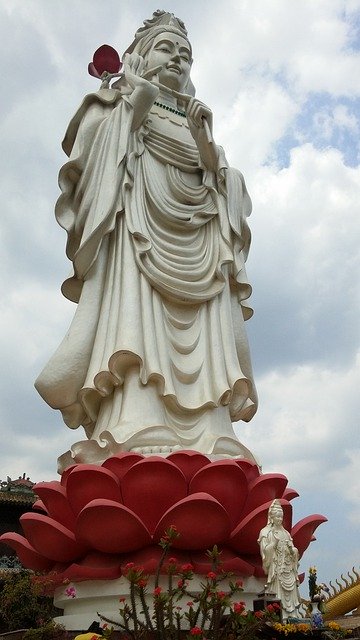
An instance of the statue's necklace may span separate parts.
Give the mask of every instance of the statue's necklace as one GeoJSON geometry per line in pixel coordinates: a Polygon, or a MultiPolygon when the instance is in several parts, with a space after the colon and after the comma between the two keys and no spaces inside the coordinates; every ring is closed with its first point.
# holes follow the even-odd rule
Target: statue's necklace
{"type": "Polygon", "coordinates": [[[185,112],[180,111],[156,101],[154,101],[154,104],[159,107],[169,111],[175,114],[185,118],[186,116],[185,112]]]}

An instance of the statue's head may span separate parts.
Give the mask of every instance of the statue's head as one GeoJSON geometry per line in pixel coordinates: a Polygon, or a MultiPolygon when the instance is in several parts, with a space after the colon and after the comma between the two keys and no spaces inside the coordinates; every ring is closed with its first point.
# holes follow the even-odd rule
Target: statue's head
{"type": "Polygon", "coordinates": [[[138,29],[133,42],[125,53],[136,52],[145,59],[147,69],[163,65],[162,69],[159,74],[159,82],[178,91],[192,95],[196,93],[190,78],[190,73],[192,62],[192,50],[184,23],[169,12],[157,10],[151,19],[144,21],[144,25],[138,29]]]}
{"type": "Polygon", "coordinates": [[[281,526],[283,521],[283,510],[280,501],[276,498],[272,503],[269,508],[268,515],[268,524],[274,525],[277,526],[281,526]]]}

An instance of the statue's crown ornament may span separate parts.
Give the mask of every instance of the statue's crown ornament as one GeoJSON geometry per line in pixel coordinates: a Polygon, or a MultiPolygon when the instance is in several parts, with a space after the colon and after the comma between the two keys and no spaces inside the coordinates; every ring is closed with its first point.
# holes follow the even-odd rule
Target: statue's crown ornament
{"type": "Polygon", "coordinates": [[[145,20],[142,26],[135,32],[134,40],[125,53],[147,49],[148,43],[159,33],[166,31],[170,31],[178,34],[188,39],[184,22],[178,18],[172,13],[162,10],[158,10],[153,13],[152,18],[145,20]]]}

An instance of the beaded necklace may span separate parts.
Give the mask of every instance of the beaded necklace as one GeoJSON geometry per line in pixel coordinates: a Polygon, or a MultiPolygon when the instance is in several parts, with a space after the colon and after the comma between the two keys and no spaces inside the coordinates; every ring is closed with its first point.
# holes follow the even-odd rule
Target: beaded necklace
{"type": "Polygon", "coordinates": [[[156,101],[154,101],[154,105],[155,105],[171,112],[182,117],[186,118],[186,113],[175,109],[169,106],[168,106],[156,101]]]}

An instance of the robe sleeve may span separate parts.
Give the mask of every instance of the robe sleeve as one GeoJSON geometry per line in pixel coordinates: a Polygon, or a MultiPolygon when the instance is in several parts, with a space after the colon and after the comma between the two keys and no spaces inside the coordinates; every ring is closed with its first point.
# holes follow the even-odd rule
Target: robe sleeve
{"type": "Polygon", "coordinates": [[[97,256],[104,236],[114,230],[117,214],[123,210],[122,191],[132,118],[132,108],[128,100],[122,97],[118,91],[105,89],[86,97],[69,125],[62,147],[69,156],[69,160],[60,170],[59,183],[62,193],[56,205],[55,214],[58,222],[66,231],[68,236],[66,252],[73,265],[73,274],[63,283],[62,290],[64,296],[77,303],[79,299],[83,282],[97,256]]]}

